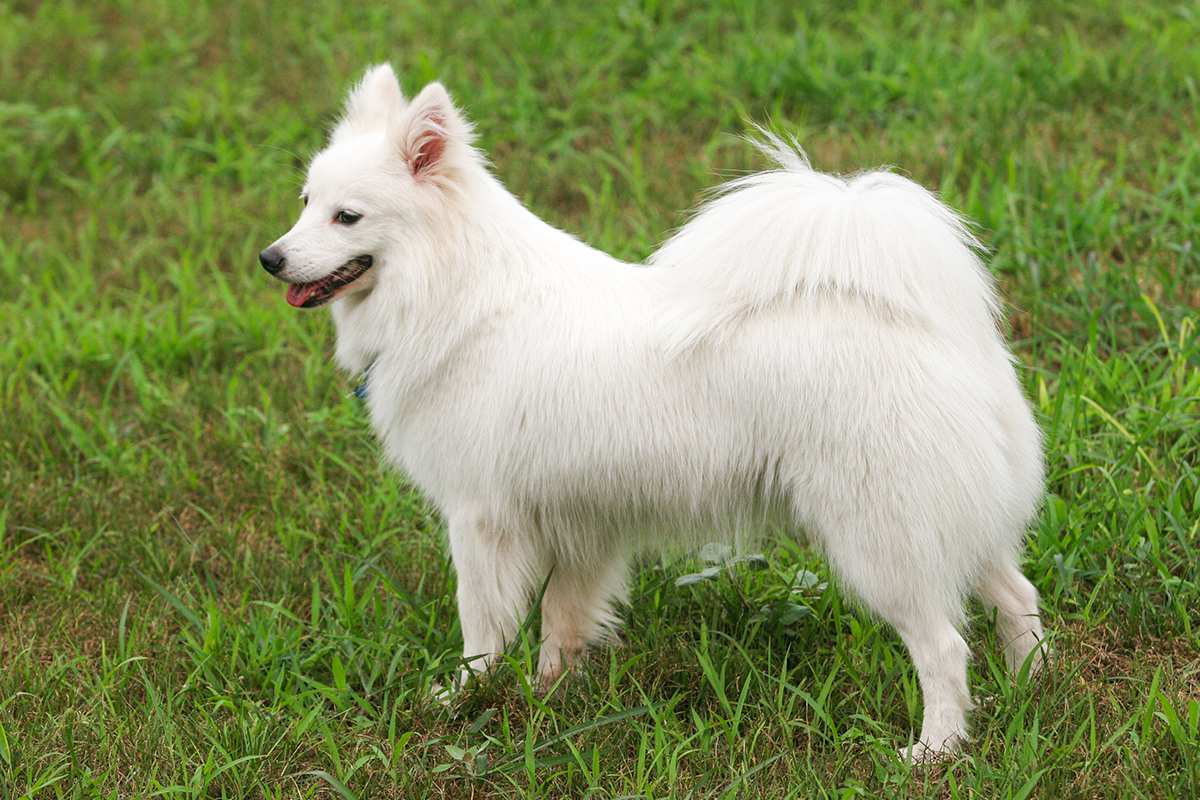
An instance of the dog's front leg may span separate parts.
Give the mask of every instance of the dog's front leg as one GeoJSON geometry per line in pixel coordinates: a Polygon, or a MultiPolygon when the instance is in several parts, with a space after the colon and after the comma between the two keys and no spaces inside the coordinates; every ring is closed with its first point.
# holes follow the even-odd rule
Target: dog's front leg
{"type": "Polygon", "coordinates": [[[592,562],[571,564],[556,563],[542,599],[542,640],[539,661],[539,685],[543,691],[549,689],[564,671],[580,659],[588,645],[600,641],[615,641],[619,618],[616,606],[627,602],[626,575],[628,568],[624,555],[618,553],[592,562]]]}
{"type": "Polygon", "coordinates": [[[463,640],[464,667],[460,676],[460,684],[464,684],[473,671],[486,671],[516,634],[529,609],[534,585],[545,574],[543,560],[531,542],[517,537],[512,531],[486,515],[461,512],[449,515],[449,541],[458,584],[457,597],[463,640]]]}

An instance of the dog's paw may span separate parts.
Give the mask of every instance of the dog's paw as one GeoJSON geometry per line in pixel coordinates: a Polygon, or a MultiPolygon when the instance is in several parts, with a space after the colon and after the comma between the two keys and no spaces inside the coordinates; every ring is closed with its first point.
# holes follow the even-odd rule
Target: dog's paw
{"type": "Polygon", "coordinates": [[[1048,643],[1045,639],[1039,639],[1031,634],[1027,634],[1008,644],[1005,650],[1005,658],[1011,675],[1018,676],[1027,670],[1027,677],[1032,679],[1039,675],[1046,667],[1052,656],[1052,652],[1048,643]]]}
{"type": "Polygon", "coordinates": [[[458,674],[456,678],[452,678],[450,682],[444,685],[436,681],[431,684],[430,690],[431,696],[438,704],[447,707],[463,692],[475,675],[473,671],[464,668],[458,674]]]}
{"type": "Polygon", "coordinates": [[[563,674],[561,669],[538,671],[534,685],[535,691],[540,695],[544,696],[549,694],[563,674]]]}
{"type": "Polygon", "coordinates": [[[452,684],[448,685],[444,685],[439,682],[433,682],[430,687],[430,695],[434,702],[444,707],[450,707],[452,702],[459,692],[459,689],[452,684]]]}
{"type": "Polygon", "coordinates": [[[897,754],[900,760],[908,764],[917,765],[935,764],[953,759],[958,753],[958,748],[948,749],[931,748],[926,743],[918,741],[911,746],[902,747],[898,749],[897,754]]]}
{"type": "Polygon", "coordinates": [[[554,659],[546,663],[542,663],[539,667],[535,683],[535,689],[540,695],[545,696],[551,693],[560,683],[565,675],[569,674],[571,670],[575,668],[576,664],[558,659],[554,659]]]}
{"type": "Polygon", "coordinates": [[[554,688],[562,677],[582,661],[585,651],[585,644],[581,641],[573,641],[566,646],[547,643],[543,645],[539,656],[538,673],[536,683],[539,693],[544,695],[554,688]]]}
{"type": "Polygon", "coordinates": [[[965,736],[958,734],[935,738],[933,741],[924,738],[915,742],[910,746],[901,747],[897,752],[899,758],[903,761],[913,765],[938,763],[954,759],[961,751],[966,740],[965,736]]]}

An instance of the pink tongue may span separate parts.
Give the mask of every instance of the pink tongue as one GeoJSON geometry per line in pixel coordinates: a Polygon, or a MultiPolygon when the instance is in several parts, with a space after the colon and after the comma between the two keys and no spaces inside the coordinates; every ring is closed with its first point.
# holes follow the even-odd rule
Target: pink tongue
{"type": "Polygon", "coordinates": [[[307,300],[317,291],[319,285],[315,282],[304,284],[293,284],[288,287],[286,298],[288,303],[292,306],[297,308],[302,307],[307,300]]]}

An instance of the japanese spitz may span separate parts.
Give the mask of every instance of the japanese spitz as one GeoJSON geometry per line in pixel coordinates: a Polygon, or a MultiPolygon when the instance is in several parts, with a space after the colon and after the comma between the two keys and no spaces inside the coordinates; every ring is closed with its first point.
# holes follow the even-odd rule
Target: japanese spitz
{"type": "Polygon", "coordinates": [[[1018,569],[1019,552],[1044,486],[1040,436],[997,325],[998,303],[991,279],[962,220],[922,187],[892,173],[873,172],[846,179],[815,172],[798,150],[765,133],[759,143],[776,168],[728,183],[642,266],[620,262],[540,220],[500,184],[473,143],[472,128],[439,83],[407,101],[390,66],[373,66],[350,93],[342,119],[308,169],[299,221],[259,257],[267,271],[288,284],[287,302],[302,309],[330,304],[337,331],[336,358],[341,367],[366,379],[369,416],[389,459],[418,485],[447,520],[466,661],[480,670],[504,650],[542,588],[540,678],[547,683],[617,626],[632,554],[647,549],[778,530],[800,532],[821,549],[844,586],[899,633],[914,661],[924,699],[921,754],[954,750],[968,735],[964,598],[973,592],[995,611],[1009,667],[1040,666],[1042,632],[1035,589],[1018,569]]]}

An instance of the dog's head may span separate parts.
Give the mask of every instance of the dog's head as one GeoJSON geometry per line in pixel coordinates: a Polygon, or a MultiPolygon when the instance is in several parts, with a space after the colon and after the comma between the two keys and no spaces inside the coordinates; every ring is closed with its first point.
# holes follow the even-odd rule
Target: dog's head
{"type": "Polygon", "coordinates": [[[429,84],[410,102],[405,99],[393,69],[387,64],[372,67],[348,96],[344,113],[325,148],[312,159],[301,195],[304,207],[293,228],[260,253],[260,263],[271,274],[288,283],[287,301],[295,307],[312,308],[349,294],[370,291],[383,277],[383,272],[402,263],[405,244],[420,241],[430,219],[444,203],[456,182],[456,172],[475,162],[470,128],[440,83],[429,84]]]}

